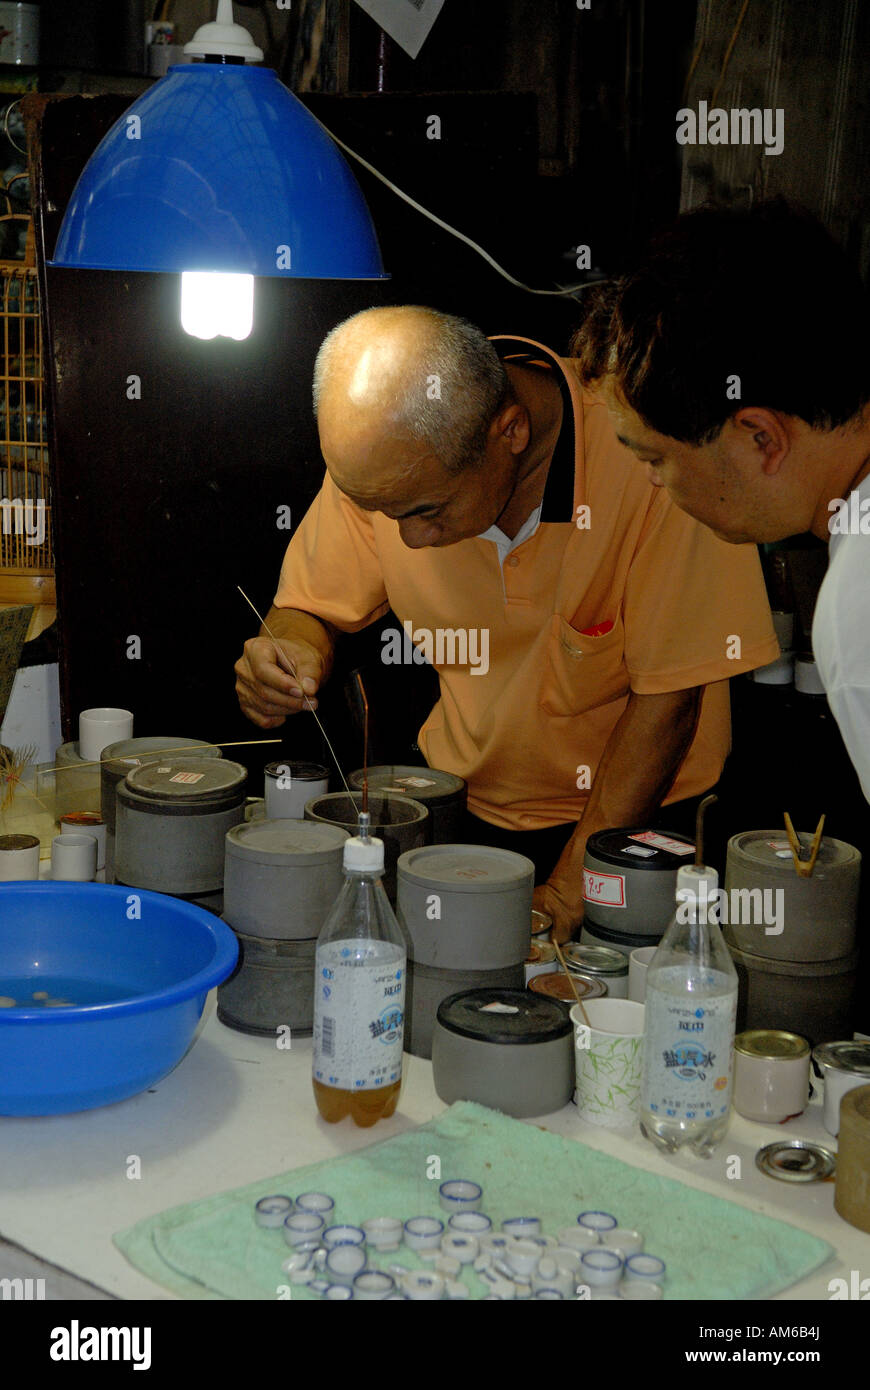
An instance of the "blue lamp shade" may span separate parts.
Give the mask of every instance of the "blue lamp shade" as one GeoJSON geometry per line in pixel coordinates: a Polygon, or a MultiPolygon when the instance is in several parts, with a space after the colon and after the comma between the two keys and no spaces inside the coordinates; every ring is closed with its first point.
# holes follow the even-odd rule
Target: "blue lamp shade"
{"type": "Polygon", "coordinates": [[[104,137],[79,179],[64,217],[52,264],[70,267],[163,272],[206,271],[277,277],[384,279],[385,275],[375,231],[362,193],[339,149],[300,102],[267,67],[194,63],[176,65],[124,114],[104,137]]]}

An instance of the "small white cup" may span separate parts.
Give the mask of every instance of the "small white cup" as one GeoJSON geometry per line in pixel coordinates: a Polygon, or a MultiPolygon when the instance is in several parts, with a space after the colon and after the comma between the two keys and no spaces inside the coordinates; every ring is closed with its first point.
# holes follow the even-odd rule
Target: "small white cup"
{"type": "Polygon", "coordinates": [[[612,1249],[621,1255],[624,1261],[630,1256],[643,1251],[644,1241],[643,1235],[636,1230],[627,1228],[616,1228],[601,1234],[601,1245],[605,1248],[612,1249]]]}
{"type": "Polygon", "coordinates": [[[374,1249],[385,1252],[398,1250],[401,1244],[403,1233],[403,1223],[399,1218],[377,1217],[366,1220],[362,1224],[362,1228],[365,1233],[366,1240],[374,1249]]]}
{"type": "Polygon", "coordinates": [[[589,1022],[588,1027],[577,1004],[570,1009],[570,1017],[575,1027],[575,1058],[576,1078],[575,1101],[580,1119],[602,1128],[618,1130],[632,1127],[637,1124],[643,1060],[644,1023],[645,1006],[637,1002],[619,998],[586,999],[584,1006],[589,1022]]]}
{"type": "Polygon", "coordinates": [[[317,764],[281,760],[268,766],[264,775],[265,813],[267,819],[304,819],[305,805],[310,799],[327,794],[329,785],[329,770],[317,764]]]}
{"type": "Polygon", "coordinates": [[[639,1279],[624,1280],[620,1286],[620,1297],[627,1301],[653,1301],[662,1299],[663,1291],[660,1285],[639,1279]]]}
{"type": "Polygon", "coordinates": [[[106,865],[107,825],[96,813],[82,812],[74,812],[61,817],[59,823],[61,836],[80,835],[93,836],[97,844],[97,871],[104,869],[106,865]]]}
{"type": "Polygon", "coordinates": [[[134,715],[131,711],[113,707],[99,707],[83,711],[79,717],[79,752],[82,759],[87,762],[100,760],[104,748],[115,742],[132,738],[133,732],[134,715]]]}
{"type": "Polygon", "coordinates": [[[353,1280],[353,1297],[358,1301],[381,1301],[396,1291],[395,1279],[390,1275],[378,1270],[369,1270],[358,1274],[353,1280]]]}
{"type": "Polygon", "coordinates": [[[32,835],[21,834],[0,836],[0,881],[8,882],[39,879],[40,843],[38,838],[32,835]]]}
{"type": "Polygon", "coordinates": [[[581,1256],[581,1280],[593,1288],[615,1289],[621,1280],[623,1272],[623,1260],[614,1251],[600,1247],[586,1252],[581,1256]]]}
{"type": "Polygon", "coordinates": [[[89,882],[94,880],[96,872],[98,847],[96,838],[92,835],[78,834],[61,834],[53,838],[51,854],[52,878],[57,881],[89,882]]]}
{"type": "Polygon", "coordinates": [[[642,1004],[645,1003],[646,983],[646,976],[648,968],[658,948],[653,946],[634,949],[629,956],[629,972],[628,995],[629,999],[642,1004]]]}
{"type": "Polygon", "coordinates": [[[329,1249],[325,1264],[325,1276],[333,1283],[352,1285],[356,1277],[365,1270],[367,1259],[365,1251],[360,1245],[339,1245],[329,1249]]]}

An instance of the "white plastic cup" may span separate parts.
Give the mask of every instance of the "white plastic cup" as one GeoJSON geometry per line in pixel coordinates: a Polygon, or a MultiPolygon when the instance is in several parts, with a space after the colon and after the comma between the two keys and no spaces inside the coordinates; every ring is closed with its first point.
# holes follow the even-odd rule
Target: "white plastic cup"
{"type": "Polygon", "coordinates": [[[629,968],[628,999],[641,1004],[645,1004],[646,980],[647,970],[658,948],[653,946],[634,949],[629,956],[629,968]]]}
{"type": "Polygon", "coordinates": [[[98,761],[105,747],[115,742],[131,739],[133,735],[134,716],[131,711],[113,707],[99,707],[83,711],[79,717],[79,752],[82,759],[87,762],[98,761]]]}
{"type": "Polygon", "coordinates": [[[40,843],[37,837],[25,834],[0,835],[0,881],[6,882],[13,881],[35,880],[39,878],[40,843]]]}
{"type": "Polygon", "coordinates": [[[59,823],[62,836],[77,835],[93,836],[97,843],[97,861],[96,868],[98,872],[106,868],[107,824],[95,813],[83,812],[69,814],[61,817],[59,823]]]}
{"type": "Polygon", "coordinates": [[[98,848],[96,839],[93,835],[77,834],[61,834],[53,838],[51,853],[52,879],[56,881],[68,881],[87,882],[95,880],[98,848]]]}
{"type": "Polygon", "coordinates": [[[575,1028],[576,1102],[579,1118],[604,1129],[625,1129],[637,1124],[643,1061],[644,1005],[627,999],[599,998],[583,1001],[589,1023],[587,1027],[578,1004],[571,1007],[570,1016],[575,1028]]]}

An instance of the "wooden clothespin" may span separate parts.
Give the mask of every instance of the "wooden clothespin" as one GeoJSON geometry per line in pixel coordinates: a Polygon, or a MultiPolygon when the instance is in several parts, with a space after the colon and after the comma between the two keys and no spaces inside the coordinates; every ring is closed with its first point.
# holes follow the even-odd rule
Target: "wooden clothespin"
{"type": "Polygon", "coordinates": [[[785,829],[787,833],[797,874],[801,877],[808,878],[812,875],[820,847],[825,820],[825,813],[821,816],[811,845],[808,859],[803,859],[803,849],[795,831],[789,814],[785,811],[784,816],[785,829]]]}

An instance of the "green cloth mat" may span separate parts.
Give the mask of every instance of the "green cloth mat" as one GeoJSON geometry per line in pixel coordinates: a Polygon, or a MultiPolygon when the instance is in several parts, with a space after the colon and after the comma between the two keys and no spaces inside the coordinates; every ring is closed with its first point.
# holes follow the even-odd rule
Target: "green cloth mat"
{"type": "MultiPolygon", "coordinates": [[[[439,1206],[436,1158],[442,1180],[462,1176],[483,1186],[482,1209],[497,1227],[510,1216],[538,1215],[546,1235],[574,1222],[582,1210],[609,1210],[623,1227],[637,1228],[645,1235],[645,1250],[666,1261],[665,1299],[755,1300],[773,1295],[809,1274],[834,1252],[829,1243],[778,1220],[632,1166],[596,1150],[470,1102],[458,1102],[437,1118],[407,1133],[347,1155],[303,1167],[145,1219],[112,1239],[129,1261],[151,1279],[186,1298],[275,1299],[287,1279],[280,1266],[290,1253],[280,1229],[263,1229],[255,1224],[254,1203],[263,1196],[281,1192],[294,1198],[309,1190],[329,1193],[335,1200],[335,1221],[356,1224],[376,1216],[444,1215],[439,1206]]],[[[403,1245],[397,1253],[372,1253],[371,1266],[385,1268],[392,1262],[422,1268],[422,1262],[403,1245]]],[[[468,1266],[461,1275],[475,1299],[487,1292],[486,1286],[468,1266]]],[[[292,1286],[292,1301],[319,1297],[304,1286],[292,1286]]]]}

